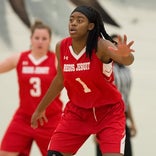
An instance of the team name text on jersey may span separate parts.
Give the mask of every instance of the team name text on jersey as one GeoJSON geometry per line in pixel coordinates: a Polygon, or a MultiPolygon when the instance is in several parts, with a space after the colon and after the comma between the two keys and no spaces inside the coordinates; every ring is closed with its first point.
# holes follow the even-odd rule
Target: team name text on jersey
{"type": "Polygon", "coordinates": [[[64,72],[68,72],[81,71],[89,70],[90,68],[90,62],[84,62],[84,63],[70,64],[64,64],[64,69],[63,70],[64,72]]]}

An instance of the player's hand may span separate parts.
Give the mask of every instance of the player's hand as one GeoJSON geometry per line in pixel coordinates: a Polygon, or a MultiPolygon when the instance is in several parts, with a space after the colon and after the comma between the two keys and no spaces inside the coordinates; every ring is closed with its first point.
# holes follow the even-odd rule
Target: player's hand
{"type": "Polygon", "coordinates": [[[44,123],[48,122],[48,120],[45,114],[45,111],[41,113],[40,113],[36,111],[35,111],[32,116],[31,119],[31,127],[35,129],[36,128],[39,126],[39,123],[42,127],[44,124],[44,123]]]}
{"type": "Polygon", "coordinates": [[[128,36],[124,35],[123,40],[121,36],[118,36],[118,41],[116,47],[108,47],[110,51],[114,52],[119,55],[125,57],[129,56],[129,53],[134,52],[135,52],[134,49],[131,48],[132,44],[133,46],[134,41],[129,41],[131,42],[127,43],[127,37],[128,36]]]}
{"type": "Polygon", "coordinates": [[[130,133],[131,137],[135,137],[137,133],[137,132],[136,128],[134,124],[130,124],[132,125],[128,128],[130,128],[130,133]]]}

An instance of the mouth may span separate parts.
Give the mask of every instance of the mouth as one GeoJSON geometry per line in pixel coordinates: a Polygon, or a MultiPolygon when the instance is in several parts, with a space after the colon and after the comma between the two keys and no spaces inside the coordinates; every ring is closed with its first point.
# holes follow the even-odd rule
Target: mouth
{"type": "Polygon", "coordinates": [[[76,29],[71,28],[70,30],[70,34],[75,34],[77,32],[76,29]]]}
{"type": "Polygon", "coordinates": [[[42,49],[42,46],[38,46],[38,49],[42,49]]]}

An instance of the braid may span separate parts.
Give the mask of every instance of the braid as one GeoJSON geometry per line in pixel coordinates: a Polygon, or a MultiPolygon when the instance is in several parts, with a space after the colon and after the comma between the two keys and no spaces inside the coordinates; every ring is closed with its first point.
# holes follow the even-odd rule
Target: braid
{"type": "Polygon", "coordinates": [[[87,57],[88,55],[91,59],[92,52],[94,51],[92,51],[94,48],[97,53],[97,48],[98,38],[100,37],[104,39],[106,39],[112,42],[113,43],[115,43],[113,39],[108,35],[105,29],[103,22],[103,20],[100,14],[96,9],[90,8],[88,8],[92,11],[93,17],[94,17],[92,21],[90,19],[90,22],[93,22],[95,25],[94,29],[91,31],[89,33],[87,41],[87,45],[86,49],[87,57]]]}
{"type": "Polygon", "coordinates": [[[89,19],[90,22],[95,24],[94,28],[89,33],[87,41],[86,51],[87,57],[88,55],[91,60],[91,56],[94,48],[96,52],[97,50],[97,46],[98,40],[100,29],[98,22],[98,20],[97,11],[94,9],[90,7],[87,8],[90,10],[92,16],[93,17],[89,19]]]}
{"type": "MultiPolygon", "coordinates": [[[[99,27],[95,21],[94,23],[95,25],[93,30],[90,31],[88,36],[87,41],[86,51],[87,57],[88,55],[90,59],[93,51],[94,48],[96,52],[97,50],[97,45],[99,34],[99,27]]],[[[94,13],[96,12],[93,10],[91,10],[95,12],[94,13]]],[[[96,15],[95,18],[96,20],[96,15]]]]}
{"type": "Polygon", "coordinates": [[[102,20],[100,21],[99,19],[100,30],[100,34],[99,34],[104,40],[104,38],[110,41],[111,41],[111,42],[116,44],[116,42],[110,37],[112,36],[109,36],[105,29],[102,19],[103,18],[99,18],[102,20]]]}

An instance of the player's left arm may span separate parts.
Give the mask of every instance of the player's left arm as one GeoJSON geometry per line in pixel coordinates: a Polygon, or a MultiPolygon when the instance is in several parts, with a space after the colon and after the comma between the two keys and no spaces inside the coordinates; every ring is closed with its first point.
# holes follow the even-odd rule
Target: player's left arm
{"type": "Polygon", "coordinates": [[[20,53],[16,53],[12,55],[1,61],[0,62],[0,73],[8,72],[9,71],[15,68],[18,62],[20,55],[20,53]]]}

